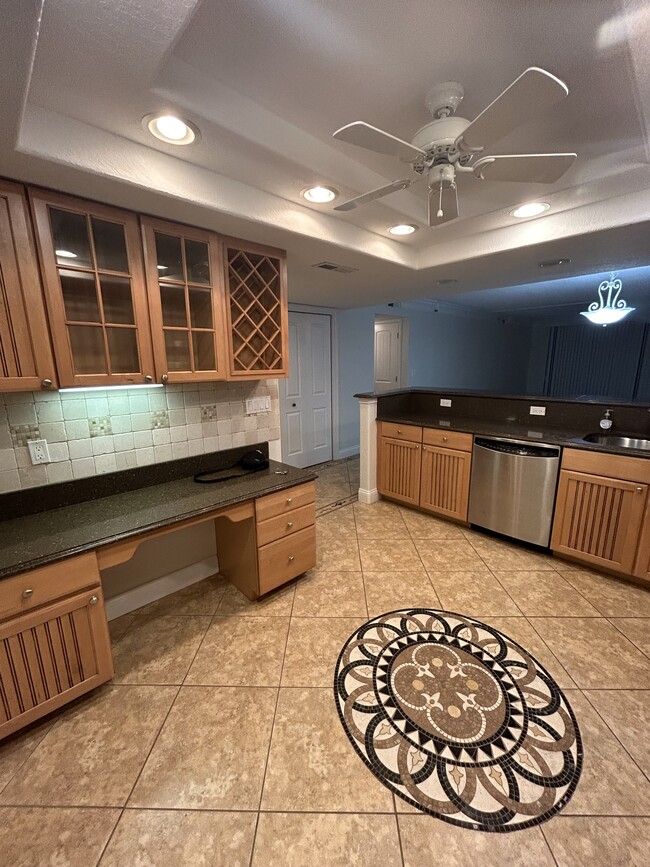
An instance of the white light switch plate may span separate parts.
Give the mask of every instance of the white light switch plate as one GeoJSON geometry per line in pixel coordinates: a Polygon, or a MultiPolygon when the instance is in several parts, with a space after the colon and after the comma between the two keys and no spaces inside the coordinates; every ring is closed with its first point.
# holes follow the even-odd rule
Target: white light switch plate
{"type": "Polygon", "coordinates": [[[51,462],[47,440],[43,439],[39,439],[41,440],[29,441],[27,443],[31,460],[33,465],[42,464],[51,462]]]}
{"type": "Polygon", "coordinates": [[[447,407],[451,407],[452,403],[451,399],[441,398],[440,401],[440,406],[447,407]]]}
{"type": "Polygon", "coordinates": [[[538,416],[545,416],[546,412],[546,407],[540,406],[530,406],[530,414],[538,416]]]}
{"type": "Polygon", "coordinates": [[[270,396],[263,396],[246,399],[246,414],[250,415],[259,413],[270,412],[271,408],[271,403],[270,396]]]}

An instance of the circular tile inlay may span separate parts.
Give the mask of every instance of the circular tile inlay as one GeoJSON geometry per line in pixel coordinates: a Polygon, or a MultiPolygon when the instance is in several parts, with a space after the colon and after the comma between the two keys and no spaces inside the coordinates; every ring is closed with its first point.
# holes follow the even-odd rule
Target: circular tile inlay
{"type": "Polygon", "coordinates": [[[577,785],[582,765],[582,747],[576,720],[567,700],[547,671],[521,646],[497,630],[473,618],[443,611],[409,609],[385,614],[371,620],[353,634],[342,649],[335,674],[335,693],[340,719],[353,746],[372,771],[388,788],[417,808],[452,823],[476,829],[501,832],[525,828],[546,821],[567,803],[577,785]]]}

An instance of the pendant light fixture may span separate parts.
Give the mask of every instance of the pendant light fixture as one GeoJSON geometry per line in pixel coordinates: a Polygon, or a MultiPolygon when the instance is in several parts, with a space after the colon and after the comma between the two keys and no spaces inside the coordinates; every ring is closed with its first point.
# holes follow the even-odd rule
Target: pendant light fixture
{"type": "Polygon", "coordinates": [[[635,309],[627,306],[625,301],[619,298],[622,288],[622,281],[616,277],[616,273],[612,272],[609,280],[602,281],[598,288],[599,300],[589,304],[587,311],[581,311],[581,315],[585,317],[594,324],[606,326],[620,321],[635,309]]]}

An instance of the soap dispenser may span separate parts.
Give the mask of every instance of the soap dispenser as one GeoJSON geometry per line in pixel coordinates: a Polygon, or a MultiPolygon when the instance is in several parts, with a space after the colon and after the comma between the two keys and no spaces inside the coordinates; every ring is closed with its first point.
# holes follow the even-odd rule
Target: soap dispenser
{"type": "Polygon", "coordinates": [[[613,420],[611,417],[613,410],[607,409],[604,415],[601,419],[599,423],[601,430],[610,430],[613,425],[613,420]]]}

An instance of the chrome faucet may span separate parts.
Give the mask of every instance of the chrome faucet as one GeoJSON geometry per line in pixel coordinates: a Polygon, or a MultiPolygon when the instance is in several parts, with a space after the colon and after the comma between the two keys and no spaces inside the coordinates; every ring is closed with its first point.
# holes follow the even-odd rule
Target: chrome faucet
{"type": "Polygon", "coordinates": [[[604,415],[601,419],[599,423],[601,429],[605,430],[609,430],[613,427],[612,411],[611,409],[607,409],[604,415]]]}

